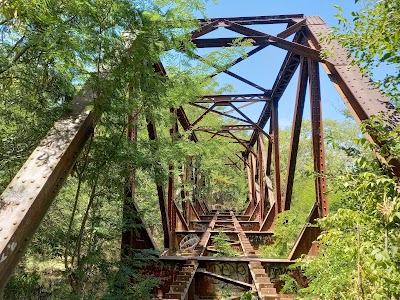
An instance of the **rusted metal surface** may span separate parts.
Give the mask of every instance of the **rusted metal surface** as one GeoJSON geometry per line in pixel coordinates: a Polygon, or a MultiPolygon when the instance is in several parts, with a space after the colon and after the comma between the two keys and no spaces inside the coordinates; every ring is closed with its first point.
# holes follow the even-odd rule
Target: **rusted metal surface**
{"type": "MultiPolygon", "coordinates": [[[[336,40],[329,44],[325,42],[321,42],[321,37],[329,35],[330,29],[320,17],[307,17],[307,24],[305,31],[310,46],[318,50],[324,47],[334,55],[326,59],[323,65],[334,85],[343,99],[354,119],[359,123],[372,117],[373,116],[382,114],[388,126],[394,128],[400,125],[400,114],[395,109],[390,100],[379,91],[369,77],[361,72],[359,67],[352,64],[352,58],[348,56],[348,53],[336,40]]],[[[399,158],[393,158],[388,161],[393,166],[393,170],[396,176],[400,176],[400,162],[399,158]]],[[[372,139],[380,145],[384,145],[384,143],[377,141],[377,137],[367,135],[367,138],[372,139]]]]}
{"type": "MultiPolygon", "coordinates": [[[[203,132],[209,134],[211,138],[220,137],[243,146],[242,155],[235,154],[243,163],[243,170],[246,174],[249,192],[247,209],[240,215],[232,211],[214,211],[196,191],[185,190],[183,184],[192,181],[195,188],[205,185],[205,178],[198,176],[195,163],[189,159],[182,171],[182,176],[174,177],[174,165],[169,166],[167,202],[163,183],[156,182],[164,236],[164,247],[168,249],[159,260],[179,265],[179,268],[154,266],[156,276],[164,277],[158,296],[180,299],[193,299],[197,296],[215,296],[218,289],[226,285],[249,289],[254,281],[259,297],[279,297],[278,293],[281,286],[278,276],[286,272],[286,267],[303,254],[315,254],[319,244],[313,244],[320,231],[316,226],[304,226],[288,258],[280,260],[262,259],[257,256],[258,246],[273,243],[273,225],[279,213],[290,206],[307,84],[309,80],[314,170],[319,175],[316,180],[316,203],[306,221],[315,225],[315,219],[328,215],[328,210],[320,88],[318,64],[322,62],[329,75],[357,122],[368,119],[377,114],[384,112],[388,127],[399,126],[400,117],[391,104],[351,62],[346,51],[335,41],[331,46],[335,55],[324,60],[319,57],[320,49],[327,46],[320,42],[320,37],[327,34],[329,29],[320,17],[306,17],[299,15],[282,15],[254,17],[220,18],[199,21],[201,28],[192,32],[192,42],[200,48],[230,46],[234,38],[198,38],[219,28],[224,28],[254,40],[254,48],[247,53],[247,58],[272,45],[288,51],[272,88],[266,88],[231,71],[231,67],[245,60],[245,56],[237,58],[223,69],[197,54],[198,59],[217,69],[208,77],[214,77],[222,72],[262,92],[251,94],[205,95],[189,104],[202,110],[201,115],[190,121],[182,106],[170,111],[185,131],[190,131],[188,138],[196,143],[203,132]],[[301,65],[298,83],[283,203],[281,197],[281,184],[278,109],[280,99],[299,66],[301,65]],[[220,250],[213,244],[212,237],[218,234],[218,229],[226,232],[228,242],[242,257],[214,257],[220,250]],[[208,113],[217,114],[231,121],[221,125],[219,129],[202,127],[201,122],[208,113]],[[287,24],[287,28],[275,36],[245,26],[277,23],[287,24]],[[264,104],[257,120],[244,113],[243,108],[256,103],[264,104]],[[184,256],[177,246],[182,242],[190,244],[184,256]],[[235,134],[239,131],[252,132],[249,139],[235,134]],[[195,275],[198,262],[203,271],[195,275]],[[265,127],[270,119],[270,127],[267,134],[265,127]],[[267,150],[263,139],[268,140],[267,150]],[[175,202],[175,198],[186,201],[175,202]],[[275,178],[272,184],[271,175],[275,178]],[[285,40],[293,35],[291,40],[285,40]]],[[[80,112],[72,118],[61,121],[32,155],[2,196],[0,215],[0,291],[11,273],[28,241],[40,222],[93,128],[93,115],[85,112],[79,116],[80,112]]],[[[154,248],[154,242],[140,219],[133,219],[142,229],[135,235],[131,230],[123,233],[122,244],[137,249],[154,248]]],[[[158,138],[154,122],[149,122],[147,127],[150,140],[158,138]]],[[[169,130],[173,140],[180,138],[177,123],[169,130]]],[[[400,175],[400,162],[396,157],[389,162],[394,165],[395,174],[400,175]]],[[[159,62],[153,68],[166,79],[166,72],[159,62]]],[[[226,165],[238,168],[236,159],[226,158],[226,165]]],[[[131,185],[126,191],[127,199],[132,199],[135,187],[131,185]]],[[[138,210],[133,201],[126,202],[135,214],[138,210]]],[[[134,140],[137,133],[130,129],[127,138],[134,140]]]]}
{"type": "Polygon", "coordinates": [[[261,135],[260,134],[259,137],[257,147],[258,165],[257,163],[258,169],[259,190],[260,196],[260,210],[259,219],[260,223],[262,222],[264,218],[265,200],[265,176],[264,167],[266,155],[265,154],[265,146],[264,148],[263,143],[261,135]]]}
{"type": "Polygon", "coordinates": [[[229,277],[222,275],[221,275],[207,271],[204,269],[199,269],[197,272],[216,279],[223,282],[232,284],[246,289],[250,289],[250,291],[253,287],[253,285],[249,283],[233,279],[229,277]]]}
{"type": "MultiPolygon", "coordinates": [[[[166,204],[166,200],[164,187],[160,183],[156,183],[157,185],[157,193],[159,201],[159,205],[161,214],[162,225],[163,231],[163,240],[164,246],[165,248],[169,248],[170,244],[170,239],[169,235],[170,233],[168,217],[167,209],[166,204]]],[[[157,135],[156,128],[153,122],[149,121],[147,125],[147,128],[149,139],[153,141],[157,139],[157,135]]],[[[158,149],[154,149],[155,152],[158,149]]]]}
{"type": "MultiPolygon", "coordinates": [[[[274,36],[237,24],[233,22],[227,21],[229,26],[225,28],[246,36],[254,41],[253,45],[271,45],[288,51],[317,61],[321,61],[319,50],[314,49],[296,42],[291,42],[283,39],[291,35],[290,31],[284,31],[279,34],[281,37],[274,36]]],[[[208,45],[208,43],[214,45],[223,45],[216,47],[228,46],[224,44],[229,42],[230,38],[222,38],[218,39],[207,39],[209,40],[203,39],[201,45],[208,45]]],[[[230,43],[231,46],[233,44],[233,40],[230,43]]]]}
{"type": "Polygon", "coordinates": [[[212,298],[217,299],[218,292],[222,289],[227,288],[234,293],[240,295],[250,288],[239,283],[251,285],[247,263],[243,262],[234,262],[236,261],[228,262],[215,262],[203,263],[199,261],[201,269],[196,275],[196,295],[203,297],[206,299],[212,298]]]}
{"type": "Polygon", "coordinates": [[[190,288],[194,278],[198,265],[197,261],[192,260],[188,260],[182,267],[178,273],[174,282],[170,286],[170,291],[164,295],[169,299],[190,300],[194,300],[194,289],[190,288]]]}
{"type": "Polygon", "coordinates": [[[287,15],[277,15],[265,16],[243,17],[237,17],[217,18],[203,19],[199,19],[200,24],[205,25],[217,21],[222,21],[227,20],[243,25],[257,25],[272,24],[287,23],[292,24],[302,20],[305,16],[302,14],[289,14],[287,15]]]}
{"type": "Polygon", "coordinates": [[[213,104],[208,108],[207,109],[205,112],[192,123],[191,126],[194,126],[204,118],[209,112],[213,110],[213,109],[216,105],[215,103],[213,104]]]}
{"type": "MultiPolygon", "coordinates": [[[[175,239],[176,240],[175,234],[176,224],[175,208],[173,205],[175,194],[175,184],[174,171],[174,167],[172,164],[168,166],[169,175],[168,173],[167,207],[170,235],[170,247],[173,252],[176,245],[175,239]]],[[[178,129],[178,125],[176,121],[170,129],[170,135],[173,141],[177,140],[178,129]]],[[[171,114],[178,119],[177,113],[177,109],[170,109],[171,114]]],[[[181,115],[181,118],[187,117],[186,116],[183,111],[181,115]]]]}
{"type": "Polygon", "coordinates": [[[314,166],[314,170],[318,177],[315,180],[316,200],[318,207],[319,216],[324,217],[328,215],[328,207],[326,174],[325,150],[324,149],[324,137],[322,121],[321,94],[320,88],[319,67],[317,62],[312,61],[308,61],[308,67],[310,87],[310,98],[312,138],[313,152],[314,166]]]}
{"type": "MultiPolygon", "coordinates": [[[[149,230],[145,225],[142,219],[138,208],[134,200],[135,192],[135,169],[133,165],[131,168],[131,174],[127,179],[125,187],[125,197],[123,207],[123,220],[124,222],[122,231],[121,246],[121,257],[123,258],[131,256],[132,251],[136,249],[157,249],[156,244],[149,230]]],[[[135,123],[137,116],[135,113],[128,116],[128,122],[129,124],[127,134],[127,138],[134,143],[137,142],[137,137],[138,129],[135,123]]]]}
{"type": "Polygon", "coordinates": [[[295,33],[296,33],[302,29],[306,24],[306,19],[304,19],[296,23],[291,26],[290,26],[286,29],[277,35],[277,37],[284,38],[286,38],[295,33]]]}
{"type": "Polygon", "coordinates": [[[277,203],[273,203],[273,205],[271,205],[265,217],[263,222],[260,227],[260,231],[267,231],[272,229],[277,216],[276,217],[276,213],[277,209],[275,208],[276,204],[277,203]]]}
{"type": "Polygon", "coordinates": [[[182,214],[178,208],[175,201],[173,203],[174,221],[174,225],[176,230],[189,230],[189,227],[187,222],[182,214]]]}
{"type": "Polygon", "coordinates": [[[270,100],[270,95],[272,91],[268,92],[270,93],[258,94],[248,94],[226,95],[212,95],[204,96],[200,99],[193,102],[195,103],[203,103],[236,102],[255,102],[266,101],[270,100]]]}
{"type": "Polygon", "coordinates": [[[245,231],[245,233],[251,243],[251,244],[255,250],[258,250],[260,246],[269,245],[273,244],[274,243],[273,236],[273,231],[262,231],[264,232],[245,231]]]}
{"type": "Polygon", "coordinates": [[[306,95],[307,84],[308,74],[308,63],[306,59],[302,58],[301,62],[300,73],[298,83],[294,113],[292,125],[291,139],[289,149],[289,153],[288,164],[286,174],[286,178],[284,198],[284,210],[289,210],[290,208],[293,189],[293,184],[295,172],[297,157],[303,114],[306,95]]]}
{"type": "Polygon", "coordinates": [[[139,215],[140,211],[137,206],[132,198],[124,202],[124,218],[125,222],[124,227],[122,234],[121,249],[121,253],[122,257],[129,257],[135,249],[157,249],[156,244],[151,233],[144,223],[142,219],[139,215]]]}
{"type": "Polygon", "coordinates": [[[48,209],[68,175],[79,154],[93,130],[95,122],[94,114],[85,109],[91,103],[94,96],[88,84],[78,95],[72,103],[73,111],[57,122],[44,139],[40,143],[1,195],[0,204],[0,291],[3,289],[13,271],[24,252],[32,236],[39,226],[48,209]]]}
{"type": "Polygon", "coordinates": [[[302,229],[296,240],[291,252],[288,257],[289,260],[295,260],[299,258],[304,254],[309,254],[315,256],[318,245],[314,243],[321,232],[321,230],[316,225],[316,219],[319,217],[318,207],[316,203],[311,210],[305,224],[302,229]]]}
{"type": "Polygon", "coordinates": [[[282,205],[281,193],[280,166],[280,158],[279,135],[278,111],[278,101],[273,99],[271,118],[271,122],[273,141],[272,148],[273,146],[274,168],[274,183],[275,199],[276,217],[283,210],[282,205]]]}
{"type": "MultiPolygon", "coordinates": [[[[227,28],[239,33],[247,35],[248,36],[242,40],[245,41],[247,40],[252,41],[252,46],[261,46],[272,45],[282,49],[287,50],[294,53],[317,61],[321,61],[319,51],[313,49],[306,46],[288,41],[282,38],[262,33],[255,35],[247,34],[250,32],[248,28],[243,27],[243,30],[240,29],[240,25],[233,24],[227,28]]],[[[194,39],[193,42],[197,48],[205,48],[226,47],[230,47],[235,45],[235,41],[237,37],[231,38],[221,38],[199,39],[194,39]]]]}
{"type": "Polygon", "coordinates": [[[157,296],[161,297],[166,294],[169,290],[171,285],[175,281],[180,270],[186,262],[184,261],[170,261],[164,260],[166,261],[158,261],[156,264],[152,263],[149,264],[144,267],[144,274],[157,278],[161,281],[158,287],[154,288],[153,293],[157,296]]]}
{"type": "MultiPolygon", "coordinates": [[[[282,96],[287,86],[291,80],[299,65],[300,61],[300,55],[288,52],[285,58],[281,68],[273,85],[271,99],[278,101],[282,96]]],[[[260,127],[264,128],[266,124],[270,117],[271,107],[266,102],[257,123],[260,127]]],[[[295,34],[293,41],[294,42],[298,43],[302,41],[302,35],[300,32],[295,34]]],[[[250,140],[250,145],[254,145],[257,140],[257,136],[254,132],[250,140]]]]}
{"type": "Polygon", "coordinates": [[[250,166],[251,182],[253,205],[253,207],[255,207],[258,201],[257,196],[256,186],[255,173],[256,172],[255,167],[256,166],[255,155],[252,149],[248,149],[252,152],[249,154],[250,160],[249,159],[250,166]]]}
{"type": "Polygon", "coordinates": [[[198,30],[192,32],[192,39],[194,39],[200,37],[217,29],[218,27],[219,20],[215,20],[210,23],[203,24],[203,26],[198,30]]]}

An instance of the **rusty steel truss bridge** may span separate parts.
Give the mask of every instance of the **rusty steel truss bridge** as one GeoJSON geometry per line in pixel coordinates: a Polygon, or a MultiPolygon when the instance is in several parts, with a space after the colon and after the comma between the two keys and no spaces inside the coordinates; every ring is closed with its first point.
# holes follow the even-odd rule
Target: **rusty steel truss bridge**
{"type": "MultiPolygon", "coordinates": [[[[171,108],[171,114],[176,115],[177,123],[169,132],[175,137],[179,127],[191,132],[189,138],[197,142],[199,131],[227,138],[243,146],[243,151],[239,157],[247,174],[248,196],[247,209],[241,212],[211,208],[205,199],[196,198],[192,192],[181,192],[178,180],[172,175],[173,165],[167,186],[158,185],[157,190],[162,220],[164,251],[158,258],[158,263],[150,267],[147,272],[161,278],[161,285],[155,292],[157,299],[215,299],[218,289],[228,287],[237,292],[251,291],[261,299],[282,299],[287,297],[279,293],[282,286],[278,276],[288,272],[299,281],[305,281],[300,273],[287,268],[303,254],[315,255],[318,246],[313,243],[320,232],[314,220],[328,215],[328,206],[323,127],[321,108],[320,64],[324,69],[357,123],[382,113],[389,127],[399,125],[399,116],[390,102],[374,85],[368,76],[362,74],[346,51],[335,41],[325,44],[323,37],[328,35],[330,30],[320,17],[308,17],[298,14],[268,16],[200,19],[201,28],[192,33],[192,42],[199,48],[229,47],[237,37],[227,38],[204,38],[205,35],[221,27],[252,40],[254,49],[247,53],[247,58],[268,47],[278,47],[287,53],[272,87],[263,87],[228,69],[220,71],[256,89],[260,93],[225,95],[206,95],[189,104],[204,111],[196,118],[190,121],[183,107],[171,108]],[[272,243],[274,223],[279,213],[290,209],[300,134],[307,92],[310,100],[314,172],[320,175],[315,180],[315,202],[289,256],[284,259],[268,259],[258,257],[258,246],[272,243]],[[279,120],[279,106],[280,100],[291,80],[298,80],[287,169],[282,175],[280,169],[279,120]],[[219,251],[214,246],[211,238],[221,230],[226,232],[230,246],[240,253],[240,257],[218,257],[212,255],[219,251]],[[218,130],[198,126],[207,114],[220,114],[227,123],[218,130]],[[285,29],[276,36],[253,29],[258,25],[285,24],[285,29]],[[261,103],[263,107],[257,121],[244,113],[242,108],[253,103],[261,103]],[[177,195],[186,197],[184,210],[179,209],[175,199],[177,195]],[[251,131],[250,139],[246,140],[239,138],[237,131],[251,131]],[[320,51],[325,47],[333,54],[324,58],[320,51]],[[285,185],[281,184],[282,176],[286,176],[285,185]]],[[[73,110],[57,122],[33,152],[2,194],[0,201],[0,291],[3,289],[55,197],[68,176],[96,123],[94,113],[85,109],[93,97],[90,87],[86,86],[75,98],[73,110]]],[[[144,225],[141,230],[129,230],[122,233],[121,253],[129,256],[133,249],[155,249],[154,240],[144,225]]],[[[196,186],[201,184],[195,168],[189,161],[183,168],[186,179],[194,181],[196,186]]],[[[139,210],[132,200],[133,187],[127,187],[125,206],[134,211],[139,210]]],[[[156,124],[149,122],[147,126],[149,139],[153,140],[157,138],[156,124]]],[[[400,176],[400,161],[392,157],[388,163],[392,165],[394,174],[400,176]]],[[[128,131],[128,138],[135,142],[137,129],[133,128],[128,131]]],[[[163,67],[161,63],[155,65],[155,71],[166,75],[163,67]]],[[[246,57],[241,57],[234,61],[232,66],[242,62],[246,57]]],[[[367,139],[382,144],[374,136],[368,135],[367,139]]],[[[133,222],[144,224],[138,216],[133,222]]]]}

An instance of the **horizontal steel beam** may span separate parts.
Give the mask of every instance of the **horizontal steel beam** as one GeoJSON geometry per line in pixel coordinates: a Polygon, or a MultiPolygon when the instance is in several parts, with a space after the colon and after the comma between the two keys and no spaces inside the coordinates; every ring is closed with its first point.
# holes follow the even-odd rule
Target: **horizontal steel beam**
{"type": "Polygon", "coordinates": [[[270,94],[272,93],[272,89],[269,93],[259,94],[241,94],[233,95],[235,94],[227,95],[210,95],[204,96],[200,99],[192,102],[195,103],[207,103],[228,102],[255,102],[266,101],[270,100],[270,94]]]}
{"type": "Polygon", "coordinates": [[[280,41],[301,30],[306,23],[304,18],[302,21],[295,24],[287,28],[283,31],[281,32],[275,37],[269,34],[247,27],[241,25],[237,23],[227,21],[227,29],[237,33],[242,34],[246,36],[261,36],[270,38],[274,38],[279,41],[280,41]]]}
{"type": "Polygon", "coordinates": [[[223,127],[222,125],[221,131],[238,130],[252,130],[254,129],[254,125],[224,125],[223,127]]]}
{"type": "MultiPolygon", "coordinates": [[[[236,125],[223,125],[219,130],[218,128],[218,132],[228,131],[233,130],[239,131],[244,130],[253,130],[255,126],[251,125],[238,125],[234,124],[236,125]]],[[[215,130],[215,129],[204,127],[199,127],[195,129],[198,130],[204,130],[211,131],[215,130]]]]}
{"type": "MultiPolygon", "coordinates": [[[[322,61],[320,57],[320,53],[319,51],[300,44],[294,43],[278,37],[272,36],[249,36],[245,38],[244,37],[243,41],[252,41],[251,47],[252,46],[272,45],[285,50],[289,51],[316,61],[322,61]]],[[[201,39],[197,39],[193,40],[193,42],[197,48],[206,48],[225,47],[229,47],[234,46],[234,42],[237,38],[219,38],[201,39]]]]}
{"type": "Polygon", "coordinates": [[[200,24],[205,25],[217,21],[223,22],[225,20],[229,20],[229,21],[244,25],[258,25],[266,24],[289,23],[293,23],[302,19],[305,16],[302,14],[289,14],[287,15],[278,15],[264,16],[242,17],[229,17],[219,18],[203,19],[199,19],[200,24]]]}

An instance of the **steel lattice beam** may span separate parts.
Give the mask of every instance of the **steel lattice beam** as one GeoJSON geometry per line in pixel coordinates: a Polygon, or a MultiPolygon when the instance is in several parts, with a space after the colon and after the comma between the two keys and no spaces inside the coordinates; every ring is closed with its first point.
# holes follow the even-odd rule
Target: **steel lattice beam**
{"type": "Polygon", "coordinates": [[[235,102],[255,102],[266,101],[270,100],[270,96],[272,92],[271,90],[269,93],[259,94],[248,94],[226,95],[210,95],[204,96],[200,99],[192,102],[193,103],[217,103],[224,102],[222,103],[235,102]]]}
{"type": "Polygon", "coordinates": [[[304,18],[304,14],[290,14],[288,15],[278,15],[266,16],[244,17],[233,17],[219,18],[203,19],[199,19],[200,24],[205,25],[217,21],[222,21],[227,20],[243,25],[257,25],[272,24],[287,23],[291,24],[300,21],[304,18]]]}
{"type": "Polygon", "coordinates": [[[0,294],[22,256],[32,237],[45,215],[52,202],[65,181],[79,154],[93,130],[96,119],[93,114],[85,109],[95,97],[88,83],[75,98],[72,102],[73,111],[57,122],[44,139],[40,143],[1,195],[0,200],[0,294]]]}

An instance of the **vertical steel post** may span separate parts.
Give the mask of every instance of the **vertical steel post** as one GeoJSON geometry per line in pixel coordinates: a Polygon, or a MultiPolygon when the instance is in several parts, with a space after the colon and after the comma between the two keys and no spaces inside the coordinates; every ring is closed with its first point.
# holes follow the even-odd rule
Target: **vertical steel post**
{"type": "Polygon", "coordinates": [[[318,208],[318,213],[319,217],[324,217],[328,215],[328,201],[326,195],[327,189],[326,176],[325,178],[326,168],[324,146],[323,128],[322,119],[321,98],[319,68],[318,62],[309,60],[308,64],[309,72],[311,120],[312,126],[312,141],[313,147],[314,169],[318,176],[315,181],[316,197],[318,208]]]}
{"type": "Polygon", "coordinates": [[[256,189],[256,180],[255,176],[256,168],[256,159],[254,154],[252,153],[254,152],[252,148],[251,147],[252,152],[249,154],[250,158],[250,171],[251,177],[252,189],[253,207],[255,208],[257,204],[258,200],[256,189]]]}
{"type": "MultiPolygon", "coordinates": [[[[270,141],[268,142],[267,153],[266,167],[266,171],[265,171],[267,176],[271,176],[271,172],[272,154],[272,147],[273,149],[272,142],[270,141]]],[[[270,119],[270,122],[269,135],[272,136],[272,119],[270,119]]]]}
{"type": "Polygon", "coordinates": [[[298,83],[297,89],[296,100],[293,119],[292,128],[291,138],[289,150],[288,164],[286,174],[286,180],[284,198],[284,210],[288,210],[290,209],[296,165],[302,122],[306,94],[308,75],[308,63],[306,58],[302,58],[298,83]]]}
{"type": "MultiPolygon", "coordinates": [[[[174,167],[171,163],[169,166],[168,188],[167,203],[168,215],[170,234],[170,247],[174,248],[176,246],[175,239],[175,232],[176,226],[175,219],[175,209],[173,204],[175,195],[175,188],[174,167]]],[[[175,121],[173,126],[170,129],[170,135],[173,141],[177,139],[176,135],[178,132],[178,125],[176,121],[175,121]]],[[[177,116],[177,112],[174,108],[169,110],[175,119],[177,116]]]]}
{"type": "Polygon", "coordinates": [[[262,142],[263,143],[261,134],[259,132],[257,149],[258,163],[258,173],[259,179],[258,177],[259,182],[260,204],[260,210],[259,219],[260,223],[263,222],[264,216],[265,195],[264,188],[264,169],[263,164],[264,166],[262,142]]]}
{"type": "Polygon", "coordinates": [[[188,189],[188,188],[190,181],[190,174],[191,162],[191,158],[188,158],[188,159],[185,166],[185,202],[186,220],[188,224],[189,224],[192,217],[191,215],[190,204],[191,199],[190,198],[190,193],[188,189]]]}
{"type": "Polygon", "coordinates": [[[274,186],[276,206],[276,218],[280,212],[282,212],[281,188],[280,169],[280,161],[279,138],[279,134],[278,111],[278,99],[272,100],[271,123],[272,133],[274,161],[274,186]]]}
{"type": "MultiPolygon", "coordinates": [[[[127,177],[125,187],[125,196],[123,206],[123,217],[124,225],[128,223],[134,222],[134,218],[133,214],[137,213],[136,208],[133,202],[134,201],[135,187],[135,170],[133,166],[131,170],[130,169],[131,174],[127,177]]],[[[121,258],[128,257],[130,253],[130,249],[134,248],[134,240],[136,236],[130,228],[124,228],[124,226],[122,230],[121,245],[121,258]]],[[[137,140],[137,126],[134,122],[138,118],[133,114],[128,115],[128,120],[127,139],[135,143],[137,140]]]]}
{"type": "Polygon", "coordinates": [[[249,192],[249,212],[253,212],[251,211],[254,209],[253,202],[254,204],[253,189],[253,184],[251,172],[251,166],[250,155],[249,153],[245,153],[247,154],[244,158],[247,177],[248,188],[249,192]]]}
{"type": "MultiPolygon", "coordinates": [[[[165,193],[163,185],[157,182],[157,179],[156,181],[158,198],[159,200],[159,204],[161,215],[162,225],[163,229],[164,245],[165,248],[169,248],[170,244],[169,243],[169,225],[167,209],[165,203],[165,193]]],[[[156,140],[157,136],[156,128],[153,122],[149,121],[148,120],[147,128],[150,141],[151,140],[156,140]]]]}
{"type": "Polygon", "coordinates": [[[171,232],[173,230],[172,217],[173,207],[172,203],[174,200],[174,167],[173,165],[169,165],[168,169],[169,171],[168,184],[168,188],[167,203],[169,222],[171,232]]]}

